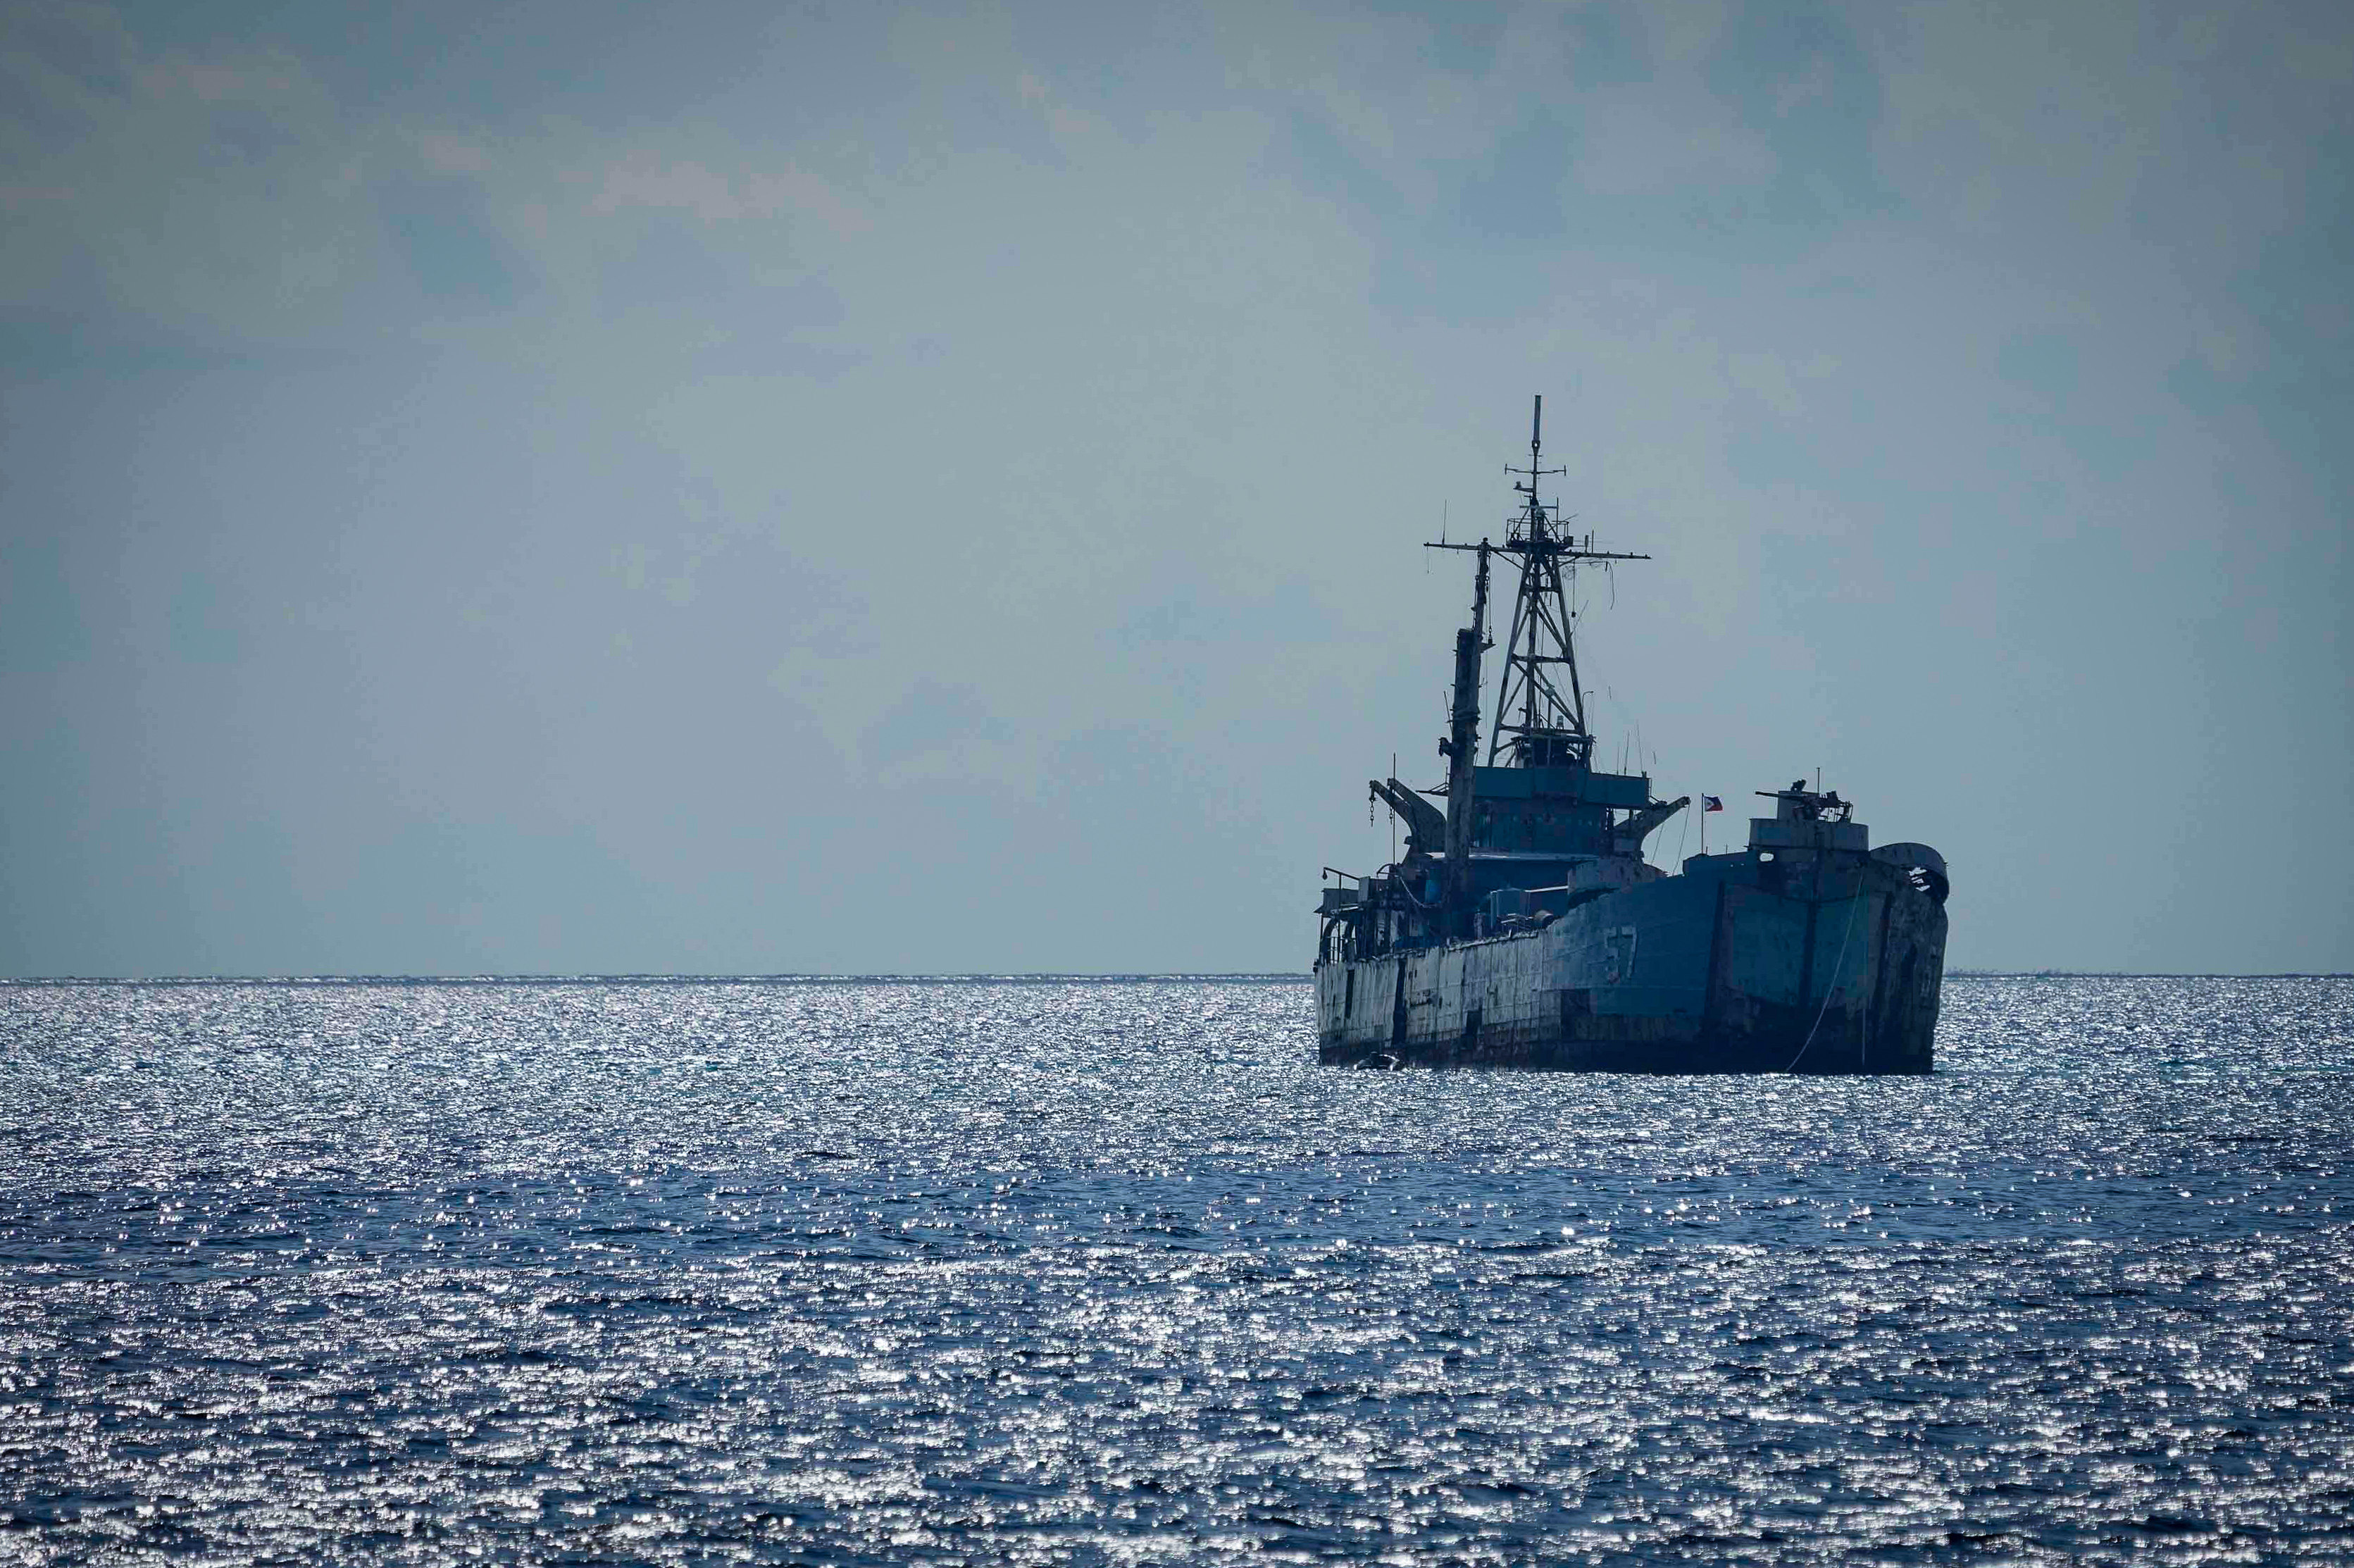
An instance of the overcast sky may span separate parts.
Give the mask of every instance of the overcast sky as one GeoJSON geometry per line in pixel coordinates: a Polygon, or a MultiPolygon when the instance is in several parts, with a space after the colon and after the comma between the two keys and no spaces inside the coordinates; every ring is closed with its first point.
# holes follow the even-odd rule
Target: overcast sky
{"type": "MultiPolygon", "coordinates": [[[[1390,767],[1428,784],[1469,574],[1419,542],[1500,532],[1540,391],[1563,503],[1607,546],[1655,557],[1583,582],[1600,754],[1649,768],[1661,794],[1721,793],[1711,846],[1739,837],[1755,790],[1819,769],[1882,840],[1925,840],[1950,859],[1955,967],[2354,970],[2349,601],[2354,11],[2340,4],[1274,5],[15,5],[0,26],[0,974],[1304,969],[1320,865],[1365,871],[1388,853],[1363,786],[1390,767]]],[[[1692,821],[1653,837],[1660,863],[1700,848],[1692,821]]]]}

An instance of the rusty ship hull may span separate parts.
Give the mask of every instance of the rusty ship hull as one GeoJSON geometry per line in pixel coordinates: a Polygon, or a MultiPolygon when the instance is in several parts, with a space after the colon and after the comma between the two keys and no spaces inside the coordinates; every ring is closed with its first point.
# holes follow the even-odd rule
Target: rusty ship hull
{"type": "Polygon", "coordinates": [[[1942,905],[1901,865],[1863,856],[1852,866],[1792,867],[1787,875],[1752,855],[1694,856],[1683,872],[1585,902],[1539,928],[1324,964],[1316,972],[1320,1061],[1329,1065],[1461,1067],[1654,1074],[1750,1073],[1919,1074],[1931,1072],[1947,920],[1942,905]]]}

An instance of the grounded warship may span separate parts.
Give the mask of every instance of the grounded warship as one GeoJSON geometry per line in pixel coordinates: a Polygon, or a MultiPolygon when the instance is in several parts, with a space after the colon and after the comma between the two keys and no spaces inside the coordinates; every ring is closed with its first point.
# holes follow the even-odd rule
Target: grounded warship
{"type": "Polygon", "coordinates": [[[1449,768],[1444,785],[1418,791],[1392,778],[1368,785],[1406,832],[1402,858],[1325,890],[1315,980],[1320,1061],[1330,1065],[1468,1066],[1668,1074],[1712,1072],[1929,1073],[1946,932],[1947,870],[1935,850],[1912,842],[1870,848],[1868,831],[1834,790],[1772,789],[1773,815],[1753,820],[1745,851],[1689,857],[1673,874],[1646,862],[1643,842],[1691,801],[1654,800],[1649,776],[1596,770],[1577,667],[1568,588],[1581,564],[1649,558],[1596,549],[1538,496],[1542,467],[1542,397],[1532,417],[1531,458],[1505,542],[1429,546],[1476,555],[1471,624],[1456,633],[1450,732],[1438,745],[1449,768]],[[1500,556],[1520,574],[1486,764],[1476,759],[1490,564],[1500,556]]]}

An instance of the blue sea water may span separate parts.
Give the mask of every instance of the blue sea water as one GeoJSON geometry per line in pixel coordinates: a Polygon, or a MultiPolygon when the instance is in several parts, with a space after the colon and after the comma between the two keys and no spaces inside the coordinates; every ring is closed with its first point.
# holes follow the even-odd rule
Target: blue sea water
{"type": "Polygon", "coordinates": [[[1363,1561],[1395,1563],[2278,1562],[2354,1558],[2354,980],[1954,977],[1934,1077],[1673,1079],[1319,1070],[1304,984],[1236,981],[61,984],[0,989],[0,1559],[21,1561],[692,1563],[1363,1561]]]}

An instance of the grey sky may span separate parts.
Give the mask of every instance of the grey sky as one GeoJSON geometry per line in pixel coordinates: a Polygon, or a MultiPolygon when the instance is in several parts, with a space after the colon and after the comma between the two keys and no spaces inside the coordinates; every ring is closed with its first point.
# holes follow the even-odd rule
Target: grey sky
{"type": "Polygon", "coordinates": [[[1429,782],[1465,574],[1418,541],[1499,530],[1533,391],[1581,524],[1657,559],[1591,582],[1586,654],[1606,756],[1638,747],[1662,791],[1724,794],[1720,848],[1757,789],[1819,767],[1881,836],[1935,842],[1953,863],[1956,966],[2354,969],[2348,620],[2351,14],[2343,5],[648,6],[9,5],[0,25],[0,974],[1304,969],[1319,868],[1381,859],[1363,783],[1389,764],[1429,782]]]}

